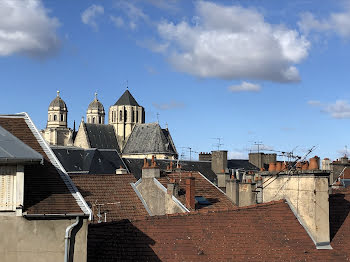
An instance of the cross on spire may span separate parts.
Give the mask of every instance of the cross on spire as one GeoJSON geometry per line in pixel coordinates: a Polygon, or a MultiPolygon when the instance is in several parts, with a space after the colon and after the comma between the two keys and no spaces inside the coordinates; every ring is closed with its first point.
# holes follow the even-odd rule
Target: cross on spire
{"type": "Polygon", "coordinates": [[[95,100],[97,100],[97,92],[95,92],[94,96],[95,94],[95,100]]]}
{"type": "Polygon", "coordinates": [[[57,97],[59,97],[60,92],[61,91],[57,90],[57,97]]]}

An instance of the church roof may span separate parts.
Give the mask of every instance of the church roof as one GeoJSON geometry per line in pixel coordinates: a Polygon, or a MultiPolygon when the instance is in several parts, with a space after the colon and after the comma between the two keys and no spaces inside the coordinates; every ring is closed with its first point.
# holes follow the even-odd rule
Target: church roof
{"type": "Polygon", "coordinates": [[[119,153],[119,147],[115,133],[114,128],[112,125],[97,124],[85,123],[85,127],[87,134],[89,143],[91,148],[104,149],[114,149],[118,151],[119,153]]]}
{"type": "Polygon", "coordinates": [[[89,104],[88,109],[89,110],[97,110],[102,113],[106,113],[105,112],[104,108],[102,104],[97,98],[97,94],[95,94],[95,97],[93,101],[89,104]]]}
{"type": "Polygon", "coordinates": [[[59,91],[57,91],[57,95],[54,100],[52,100],[51,104],[50,102],[49,108],[54,107],[59,107],[61,111],[62,110],[67,110],[67,108],[66,104],[59,95],[59,91]]]}
{"type": "Polygon", "coordinates": [[[136,124],[123,150],[123,154],[163,154],[178,155],[175,148],[170,137],[170,133],[165,133],[161,128],[158,123],[149,123],[147,124],[136,124]]]}
{"type": "Polygon", "coordinates": [[[135,99],[131,94],[129,91],[130,90],[126,90],[123,94],[114,105],[124,105],[139,106],[139,105],[135,99]]]}

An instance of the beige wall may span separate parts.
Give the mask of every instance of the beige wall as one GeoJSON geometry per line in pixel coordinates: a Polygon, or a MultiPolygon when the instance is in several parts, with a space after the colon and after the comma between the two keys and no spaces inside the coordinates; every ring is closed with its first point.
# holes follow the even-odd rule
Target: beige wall
{"type": "Polygon", "coordinates": [[[326,243],[330,241],[329,224],[329,197],[328,193],[329,177],[329,173],[307,171],[302,174],[295,174],[290,176],[281,174],[279,177],[264,176],[263,179],[263,202],[269,202],[275,200],[285,199],[289,200],[294,209],[302,219],[312,236],[317,243],[326,243]]]}
{"type": "Polygon", "coordinates": [[[57,128],[47,128],[43,130],[41,130],[41,134],[46,141],[51,145],[71,146],[73,145],[72,136],[73,136],[73,132],[72,130],[68,128],[59,127],[57,128]]]}
{"type": "Polygon", "coordinates": [[[74,146],[79,147],[86,149],[89,149],[90,147],[85,129],[83,124],[84,122],[82,121],[80,125],[74,142],[74,146]]]}
{"type": "MultiPolygon", "coordinates": [[[[22,261],[31,262],[49,262],[64,261],[64,243],[65,231],[67,227],[75,222],[75,219],[69,220],[28,220],[22,217],[10,216],[0,216],[0,230],[1,234],[0,241],[0,261],[7,262],[18,262],[22,261]]],[[[75,238],[75,242],[74,261],[87,261],[87,221],[85,218],[83,224],[75,238]]]]}
{"type": "Polygon", "coordinates": [[[181,208],[180,208],[178,204],[173,201],[172,196],[163,191],[159,186],[155,184],[153,178],[142,178],[141,183],[137,185],[137,190],[139,191],[153,215],[160,215],[177,213],[181,213],[186,212],[181,208]]]}

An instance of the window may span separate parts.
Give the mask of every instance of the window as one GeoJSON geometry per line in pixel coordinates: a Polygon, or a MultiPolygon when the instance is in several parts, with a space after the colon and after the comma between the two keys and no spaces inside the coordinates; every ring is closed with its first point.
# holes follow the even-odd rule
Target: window
{"type": "Polygon", "coordinates": [[[119,119],[119,121],[122,121],[123,119],[122,110],[120,110],[119,119]]]}
{"type": "Polygon", "coordinates": [[[139,116],[138,111],[137,109],[136,114],[136,123],[138,123],[139,116]]]}
{"type": "Polygon", "coordinates": [[[92,118],[92,122],[94,125],[95,121],[95,117],[92,118]]]}
{"type": "Polygon", "coordinates": [[[16,209],[16,197],[14,193],[15,193],[15,183],[16,167],[12,166],[0,166],[0,210],[3,211],[15,211],[16,209]]]}
{"type": "Polygon", "coordinates": [[[64,115],[62,114],[60,115],[61,119],[60,121],[64,121],[64,115]]]}
{"type": "Polygon", "coordinates": [[[99,116],[99,124],[102,124],[102,118],[103,117],[99,116]]]}
{"type": "Polygon", "coordinates": [[[131,110],[131,122],[134,122],[134,112],[135,111],[131,110]]]}
{"type": "Polygon", "coordinates": [[[128,121],[127,120],[127,110],[124,110],[124,122],[128,121]]]}
{"type": "Polygon", "coordinates": [[[57,121],[57,115],[54,115],[54,121],[57,121]]]}

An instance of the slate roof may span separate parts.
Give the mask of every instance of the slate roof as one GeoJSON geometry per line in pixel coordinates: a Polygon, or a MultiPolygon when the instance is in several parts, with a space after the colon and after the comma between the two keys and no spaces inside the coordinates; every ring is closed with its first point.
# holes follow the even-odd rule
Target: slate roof
{"type": "MultiPolygon", "coordinates": [[[[211,162],[207,161],[186,161],[183,160],[179,161],[180,165],[181,165],[181,169],[185,171],[197,171],[204,175],[206,178],[212,182],[216,181],[216,176],[214,172],[212,171],[211,166],[211,162]]],[[[124,161],[126,165],[130,171],[137,179],[141,178],[142,173],[143,159],[142,159],[123,158],[124,161]]],[[[169,165],[172,161],[175,168],[177,160],[157,159],[156,161],[161,170],[166,170],[168,165],[169,165]]]]}
{"type": "Polygon", "coordinates": [[[196,209],[200,211],[210,209],[216,209],[214,210],[233,208],[234,206],[233,202],[218,188],[210,182],[203,176],[197,172],[182,172],[180,173],[171,173],[159,178],[157,178],[160,183],[166,188],[171,179],[175,179],[176,182],[179,183],[179,189],[181,194],[177,197],[180,202],[184,205],[186,205],[186,199],[185,195],[186,191],[186,178],[191,174],[195,179],[195,196],[197,197],[202,196],[211,204],[205,205],[196,204],[196,209]]]}
{"type": "Polygon", "coordinates": [[[135,99],[131,94],[129,91],[130,90],[126,90],[123,94],[117,101],[114,105],[124,105],[139,106],[139,105],[135,99]]]}
{"type": "Polygon", "coordinates": [[[231,160],[227,160],[227,164],[229,169],[241,169],[241,168],[245,170],[259,170],[259,168],[249,162],[249,160],[239,159],[229,159],[231,160]]]}
{"type": "MultiPolygon", "coordinates": [[[[106,218],[108,222],[123,219],[133,219],[143,217],[149,215],[139,198],[130,184],[136,182],[136,180],[132,174],[125,174],[121,175],[111,174],[108,175],[104,174],[100,174],[96,175],[71,175],[72,179],[85,199],[92,207],[94,215],[94,219],[92,223],[98,223],[98,209],[96,204],[103,204],[100,210],[102,214],[106,211],[107,213],[106,218]]],[[[102,221],[104,221],[104,217],[103,215],[102,221]]]]}
{"type": "Polygon", "coordinates": [[[71,174],[77,173],[100,174],[110,174],[115,173],[115,170],[121,167],[127,169],[123,161],[116,150],[92,149],[86,149],[75,147],[52,147],[53,151],[67,172],[71,174]]]}
{"type": "Polygon", "coordinates": [[[104,108],[102,104],[97,98],[96,96],[95,99],[89,104],[88,109],[87,111],[92,110],[98,110],[99,112],[104,114],[105,112],[104,108]]]}
{"type": "Polygon", "coordinates": [[[98,124],[84,123],[84,127],[87,133],[89,143],[91,148],[104,149],[113,149],[120,151],[119,147],[115,133],[113,125],[98,124]]]}
{"type": "Polygon", "coordinates": [[[43,161],[43,156],[24,143],[5,129],[0,126],[0,163],[33,163],[31,162],[37,163],[43,161]]]}
{"type": "Polygon", "coordinates": [[[26,113],[15,115],[0,115],[0,126],[5,129],[24,143],[40,154],[44,157],[43,165],[39,164],[35,165],[26,165],[24,169],[24,212],[30,215],[37,214],[61,214],[88,215],[89,211],[86,207],[86,203],[77,193],[75,186],[67,175],[62,170],[58,170],[54,165],[60,166],[58,162],[52,163],[51,159],[56,161],[48,146],[46,149],[46,144],[26,113]]]}
{"type": "Polygon", "coordinates": [[[161,128],[158,123],[149,123],[145,124],[136,124],[123,150],[122,154],[150,154],[148,155],[157,154],[165,154],[177,156],[178,155],[174,146],[171,139],[169,139],[170,135],[169,133],[165,133],[161,128]]]}
{"type": "MultiPolygon", "coordinates": [[[[342,245],[332,244],[334,250],[317,250],[313,242],[296,218],[286,202],[284,200],[224,211],[195,212],[180,214],[150,217],[146,219],[133,221],[125,220],[109,223],[90,225],[88,235],[88,261],[124,261],[133,259],[139,261],[344,261],[349,259],[349,250],[348,239],[350,235],[342,235],[342,245]]],[[[349,225],[344,233],[349,233],[350,227],[349,225]]]]}

